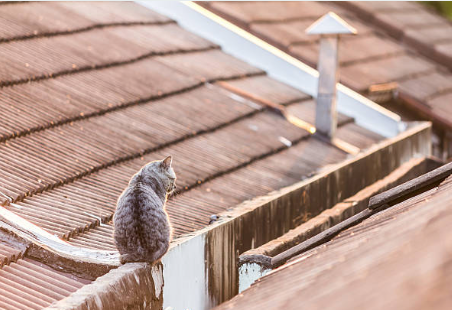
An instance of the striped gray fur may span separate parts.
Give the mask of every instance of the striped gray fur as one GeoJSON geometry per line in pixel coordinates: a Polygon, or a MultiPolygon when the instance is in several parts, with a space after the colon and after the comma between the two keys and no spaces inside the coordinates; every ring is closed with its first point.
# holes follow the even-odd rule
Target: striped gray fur
{"type": "Polygon", "coordinates": [[[121,263],[132,262],[148,262],[152,263],[160,259],[168,250],[171,238],[171,228],[168,216],[165,210],[165,206],[168,195],[175,190],[176,175],[171,165],[172,162],[171,155],[163,160],[150,162],[132,177],[127,187],[118,199],[116,211],[114,217],[114,238],[116,246],[121,255],[121,263]]]}

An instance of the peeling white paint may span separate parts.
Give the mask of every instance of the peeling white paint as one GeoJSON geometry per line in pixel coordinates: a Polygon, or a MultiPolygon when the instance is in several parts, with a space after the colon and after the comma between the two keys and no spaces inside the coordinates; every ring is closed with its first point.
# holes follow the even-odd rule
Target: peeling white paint
{"type": "Polygon", "coordinates": [[[162,259],[163,267],[163,276],[165,283],[163,294],[163,308],[171,308],[175,310],[193,309],[200,310],[211,308],[208,296],[207,276],[205,268],[205,234],[201,234],[179,243],[175,244],[162,259]]]}
{"type": "Polygon", "coordinates": [[[154,283],[155,292],[155,296],[159,299],[164,285],[163,272],[163,271],[159,264],[158,266],[154,266],[151,271],[152,276],[154,283]]]}
{"type": "Polygon", "coordinates": [[[138,284],[140,284],[140,280],[137,274],[134,274],[135,279],[138,284]]]}
{"type": "Polygon", "coordinates": [[[253,263],[244,263],[246,264],[242,264],[239,268],[239,293],[248,288],[257,280],[271,271],[270,269],[263,269],[259,264],[253,263]]]}
{"type": "Polygon", "coordinates": [[[103,308],[102,305],[102,301],[100,297],[98,296],[100,295],[95,295],[95,299],[96,307],[97,305],[98,309],[102,309],[103,308]]]}

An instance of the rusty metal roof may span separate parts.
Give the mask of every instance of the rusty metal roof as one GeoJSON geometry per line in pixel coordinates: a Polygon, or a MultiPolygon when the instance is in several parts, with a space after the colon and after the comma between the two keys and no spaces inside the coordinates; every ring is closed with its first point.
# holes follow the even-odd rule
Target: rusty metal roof
{"type": "Polygon", "coordinates": [[[37,261],[26,258],[22,258],[8,264],[0,269],[0,309],[14,310],[19,309],[23,310],[28,309],[41,309],[50,305],[54,302],[68,296],[75,291],[91,281],[79,278],[74,275],[55,270],[37,261]]]}
{"type": "MultiPolygon", "coordinates": [[[[408,107],[423,117],[434,120],[435,124],[444,128],[452,129],[452,122],[445,116],[451,113],[450,105],[452,86],[452,76],[448,69],[452,68],[452,23],[422,5],[413,2],[369,1],[358,1],[330,3],[318,2],[198,2],[203,6],[312,66],[316,68],[318,53],[318,36],[309,36],[304,32],[315,20],[330,11],[337,13],[359,31],[355,37],[342,37],[339,49],[340,73],[341,82],[353,89],[364,94],[369,94],[372,86],[397,82],[398,97],[403,99],[408,107]]],[[[397,110],[397,106],[388,105],[387,108],[397,110]]]]}
{"type": "MultiPolygon", "coordinates": [[[[13,212],[53,234],[69,240],[71,244],[97,249],[113,250],[111,220],[118,197],[132,175],[148,161],[172,155],[181,193],[169,200],[167,209],[177,236],[208,226],[211,215],[224,211],[243,201],[297,182],[327,165],[342,161],[348,154],[334,146],[321,141],[255,102],[236,95],[216,84],[218,80],[226,81],[241,90],[285,106],[293,114],[306,121],[313,121],[315,105],[309,96],[272,79],[259,70],[222,52],[219,47],[180,28],[171,20],[131,3],[55,3],[0,3],[0,62],[3,68],[0,73],[1,98],[0,133],[0,168],[2,172],[0,187],[0,203],[13,212]]],[[[350,118],[340,115],[338,133],[344,141],[364,149],[384,138],[357,126],[350,118]]],[[[18,268],[25,274],[42,274],[58,272],[25,259],[20,259],[0,271],[0,282],[8,272],[18,268]]],[[[12,286],[2,286],[0,300],[16,294],[12,286]]],[[[33,296],[34,285],[25,286],[22,293],[33,296]]],[[[7,262],[18,260],[7,253],[7,262]]]]}
{"type": "Polygon", "coordinates": [[[299,309],[300,305],[308,309],[354,309],[358,308],[375,309],[389,308],[406,309],[449,309],[451,304],[449,288],[452,283],[449,270],[452,245],[452,235],[448,229],[452,216],[452,205],[450,199],[452,188],[452,177],[448,176],[439,186],[405,200],[365,220],[361,223],[344,231],[327,243],[317,247],[294,258],[286,264],[260,279],[249,288],[231,300],[221,305],[215,309],[299,309]]]}
{"type": "Polygon", "coordinates": [[[22,258],[24,253],[21,249],[13,246],[14,245],[9,244],[2,240],[0,240],[0,268],[5,265],[7,265],[18,260],[22,258]]]}
{"type": "Polygon", "coordinates": [[[0,309],[41,309],[48,306],[57,300],[64,298],[84,285],[91,282],[60,270],[60,271],[53,269],[40,262],[26,257],[27,245],[19,242],[10,235],[0,230],[0,309]]]}

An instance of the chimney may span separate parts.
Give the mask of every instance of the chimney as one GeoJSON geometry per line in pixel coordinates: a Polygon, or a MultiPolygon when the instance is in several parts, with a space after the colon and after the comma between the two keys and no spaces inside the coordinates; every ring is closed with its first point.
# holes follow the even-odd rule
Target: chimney
{"type": "Polygon", "coordinates": [[[312,24],[305,32],[310,35],[320,35],[320,45],[318,63],[317,69],[319,73],[318,86],[318,91],[316,101],[316,116],[315,125],[318,132],[333,140],[337,125],[336,92],[336,86],[338,78],[338,45],[339,35],[344,34],[357,34],[356,29],[352,27],[337,15],[333,12],[329,12],[312,24]]]}

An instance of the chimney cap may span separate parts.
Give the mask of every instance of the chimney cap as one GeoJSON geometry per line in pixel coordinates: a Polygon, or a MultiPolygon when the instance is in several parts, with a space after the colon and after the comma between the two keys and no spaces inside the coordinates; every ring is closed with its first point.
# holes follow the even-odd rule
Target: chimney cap
{"type": "Polygon", "coordinates": [[[329,12],[320,18],[316,21],[310,26],[306,30],[307,35],[329,35],[350,34],[357,34],[357,30],[346,22],[336,14],[333,12],[329,12]]]}

